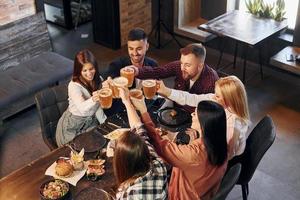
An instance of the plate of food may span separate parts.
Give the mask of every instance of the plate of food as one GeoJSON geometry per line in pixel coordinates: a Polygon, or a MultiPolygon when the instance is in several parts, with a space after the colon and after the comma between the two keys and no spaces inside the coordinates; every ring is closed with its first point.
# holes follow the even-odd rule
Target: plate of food
{"type": "Polygon", "coordinates": [[[163,109],[158,112],[158,119],[161,124],[168,126],[177,126],[189,123],[191,122],[191,117],[190,113],[189,113],[183,109],[175,107],[173,108],[167,108],[163,109]]]}
{"type": "Polygon", "coordinates": [[[90,153],[95,152],[100,150],[104,147],[106,143],[106,139],[98,129],[93,129],[93,130],[83,133],[75,137],[70,143],[73,148],[77,151],[79,151],[84,148],[86,153],[87,152],[90,153]]]}
{"type": "Polygon", "coordinates": [[[64,200],[69,199],[70,195],[70,190],[69,185],[67,182],[57,179],[53,179],[55,180],[50,180],[43,183],[40,188],[40,195],[42,200],[64,200]]]}
{"type": "Polygon", "coordinates": [[[87,167],[87,172],[86,170],[87,178],[90,180],[95,181],[99,179],[105,172],[105,164],[104,166],[105,160],[101,159],[97,159],[95,160],[90,160],[86,161],[87,167]]]}
{"type": "Polygon", "coordinates": [[[87,167],[85,163],[84,166],[82,170],[74,170],[74,168],[69,158],[62,157],[56,160],[52,165],[48,167],[45,173],[45,175],[51,176],[57,179],[59,179],[67,182],[75,186],[76,186],[77,182],[83,177],[87,169],[87,167]]]}
{"type": "Polygon", "coordinates": [[[122,134],[130,130],[129,128],[119,128],[121,129],[117,129],[104,136],[106,138],[110,140],[115,140],[119,138],[122,134]]]}

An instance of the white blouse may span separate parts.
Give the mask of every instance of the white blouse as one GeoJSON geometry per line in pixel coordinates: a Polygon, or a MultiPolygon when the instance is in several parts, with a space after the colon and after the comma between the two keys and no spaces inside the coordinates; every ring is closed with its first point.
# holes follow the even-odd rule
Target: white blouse
{"type": "MultiPolygon", "coordinates": [[[[235,114],[231,112],[227,109],[225,109],[226,116],[227,120],[227,141],[229,149],[228,148],[228,153],[229,159],[230,159],[235,156],[242,154],[245,150],[246,140],[249,135],[248,131],[249,125],[250,124],[245,122],[235,114]]],[[[208,100],[215,101],[214,97],[215,95],[211,93],[209,94],[191,94],[185,91],[181,91],[172,89],[171,92],[170,96],[168,98],[173,101],[181,105],[187,105],[191,106],[196,107],[200,101],[208,100]]]]}
{"type": "Polygon", "coordinates": [[[95,102],[93,101],[91,96],[87,89],[85,88],[80,84],[76,82],[70,81],[69,85],[68,85],[69,105],[69,110],[73,115],[77,116],[81,116],[85,117],[95,115],[100,124],[104,122],[106,120],[106,116],[103,111],[103,109],[99,106],[99,102],[95,102]]]}

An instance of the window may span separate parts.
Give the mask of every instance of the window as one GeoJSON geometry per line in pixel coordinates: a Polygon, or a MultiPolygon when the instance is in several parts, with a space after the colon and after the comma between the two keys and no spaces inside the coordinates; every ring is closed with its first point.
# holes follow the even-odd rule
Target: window
{"type": "MultiPolygon", "coordinates": [[[[288,22],[288,28],[290,29],[294,29],[295,27],[296,20],[297,16],[297,8],[299,1],[300,0],[285,0],[285,10],[286,12],[285,17],[287,18],[288,22]]],[[[241,0],[239,6],[239,10],[242,10],[247,11],[246,5],[245,4],[245,0],[241,0]]],[[[276,0],[264,0],[265,3],[276,3],[276,0]]]]}

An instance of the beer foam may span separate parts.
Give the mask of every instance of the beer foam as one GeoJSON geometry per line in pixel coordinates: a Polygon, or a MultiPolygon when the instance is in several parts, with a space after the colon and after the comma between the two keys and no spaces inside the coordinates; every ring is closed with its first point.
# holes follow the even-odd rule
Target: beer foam
{"type": "Polygon", "coordinates": [[[113,79],[113,83],[117,86],[126,86],[128,83],[128,79],[124,77],[118,77],[113,79]]]}
{"type": "Polygon", "coordinates": [[[128,72],[126,73],[133,72],[135,71],[133,69],[128,67],[129,68],[125,68],[121,69],[124,71],[122,72],[128,72]]]}
{"type": "Polygon", "coordinates": [[[156,84],[155,80],[144,80],[142,83],[143,86],[148,87],[154,87],[156,84]]]}
{"type": "Polygon", "coordinates": [[[130,91],[130,96],[134,97],[135,98],[141,99],[143,94],[141,90],[137,89],[133,89],[131,90],[130,91]]]}
{"type": "Polygon", "coordinates": [[[106,97],[110,95],[112,95],[112,90],[108,88],[103,88],[99,91],[99,95],[103,96],[101,97],[106,97]]]}

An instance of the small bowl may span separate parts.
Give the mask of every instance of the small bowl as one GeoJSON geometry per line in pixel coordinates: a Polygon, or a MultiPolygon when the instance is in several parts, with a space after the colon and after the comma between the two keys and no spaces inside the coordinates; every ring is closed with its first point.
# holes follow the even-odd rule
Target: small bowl
{"type": "Polygon", "coordinates": [[[70,191],[70,187],[68,183],[62,180],[57,179],[53,179],[48,181],[47,181],[43,183],[40,187],[40,196],[42,200],[69,200],[71,195],[70,191]],[[67,191],[61,196],[51,198],[50,196],[45,196],[43,192],[46,185],[47,185],[51,182],[58,182],[63,185],[65,186],[67,191]]]}

